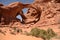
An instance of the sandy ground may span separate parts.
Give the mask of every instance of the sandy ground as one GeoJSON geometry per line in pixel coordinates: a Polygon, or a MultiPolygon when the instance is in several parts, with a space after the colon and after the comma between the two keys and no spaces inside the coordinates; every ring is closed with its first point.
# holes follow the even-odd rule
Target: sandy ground
{"type": "MultiPolygon", "coordinates": [[[[28,36],[21,33],[16,33],[16,35],[14,35],[10,33],[11,29],[10,27],[0,27],[0,29],[1,30],[2,30],[2,34],[0,31],[0,40],[44,40],[41,38],[34,37],[32,36],[28,36]],[[5,34],[4,35],[4,33],[5,33],[5,34]]],[[[46,30],[49,28],[51,28],[56,32],[58,36],[55,37],[50,40],[60,40],[60,24],[56,24],[58,25],[53,25],[41,27],[38,27],[38,28],[46,30]]],[[[25,31],[29,31],[33,28],[35,27],[31,27],[29,28],[22,28],[24,32],[25,31]]],[[[12,29],[12,31],[13,31],[13,30],[12,29]]]]}
{"type": "Polygon", "coordinates": [[[5,35],[0,34],[0,40],[43,40],[40,38],[38,38],[30,36],[23,35],[19,34],[17,35],[13,35],[9,34],[5,35]]]}

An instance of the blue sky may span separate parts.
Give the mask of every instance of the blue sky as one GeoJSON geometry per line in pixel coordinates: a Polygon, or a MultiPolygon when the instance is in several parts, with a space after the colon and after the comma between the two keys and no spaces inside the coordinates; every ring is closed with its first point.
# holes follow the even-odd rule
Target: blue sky
{"type": "MultiPolygon", "coordinates": [[[[0,0],[0,3],[4,3],[2,4],[7,5],[13,2],[17,2],[17,1],[21,2],[25,4],[27,3],[31,3],[35,0],[0,0]]],[[[26,13],[27,9],[25,9],[27,8],[23,9],[23,12],[26,13]]],[[[21,19],[21,16],[19,15],[18,14],[17,18],[21,19]]]]}
{"type": "Polygon", "coordinates": [[[34,1],[32,0],[0,0],[1,3],[5,4],[9,4],[9,3],[18,1],[24,3],[32,3],[34,1]]]}

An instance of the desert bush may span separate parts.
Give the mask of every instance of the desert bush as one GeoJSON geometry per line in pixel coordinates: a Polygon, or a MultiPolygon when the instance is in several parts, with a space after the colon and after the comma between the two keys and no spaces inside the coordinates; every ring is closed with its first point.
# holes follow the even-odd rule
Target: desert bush
{"type": "Polygon", "coordinates": [[[34,29],[31,29],[30,33],[32,36],[39,37],[40,31],[40,29],[36,28],[32,28],[34,29]]]}
{"type": "Polygon", "coordinates": [[[40,32],[39,37],[44,38],[42,39],[46,40],[47,34],[47,32],[45,30],[41,29],[40,28],[40,32]]]}
{"type": "Polygon", "coordinates": [[[16,28],[18,27],[13,27],[14,32],[19,32],[17,33],[22,32],[22,29],[16,28]]]}
{"type": "Polygon", "coordinates": [[[45,40],[50,40],[51,38],[56,36],[56,34],[52,29],[48,28],[46,32],[47,32],[45,38],[43,35],[44,39],[45,40]]]}
{"type": "Polygon", "coordinates": [[[16,28],[18,27],[13,27],[12,30],[14,30],[9,32],[12,34],[22,33],[22,29],[16,28]]]}
{"type": "Polygon", "coordinates": [[[28,32],[28,34],[36,37],[40,37],[44,39],[45,40],[49,40],[53,37],[57,35],[56,34],[52,29],[47,29],[47,31],[42,29],[34,28],[32,28],[29,34],[28,32]]]}
{"type": "Polygon", "coordinates": [[[56,36],[56,34],[53,30],[49,28],[47,31],[47,39],[51,39],[52,37],[56,36]]]}

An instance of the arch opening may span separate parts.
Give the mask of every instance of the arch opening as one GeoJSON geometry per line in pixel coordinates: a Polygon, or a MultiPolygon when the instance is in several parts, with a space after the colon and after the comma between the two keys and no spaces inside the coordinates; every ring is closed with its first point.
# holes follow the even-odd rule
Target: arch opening
{"type": "MultiPolygon", "coordinates": [[[[24,15],[27,13],[28,9],[29,8],[26,8],[22,9],[24,15]]],[[[21,15],[17,15],[16,18],[20,20],[22,23],[22,19],[21,15]]]]}

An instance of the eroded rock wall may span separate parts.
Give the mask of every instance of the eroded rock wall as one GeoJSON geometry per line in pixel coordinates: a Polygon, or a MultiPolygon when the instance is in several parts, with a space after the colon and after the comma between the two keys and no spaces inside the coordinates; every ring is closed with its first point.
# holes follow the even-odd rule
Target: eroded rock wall
{"type": "MultiPolygon", "coordinates": [[[[59,6],[60,3],[52,2],[48,1],[50,2],[47,2],[46,3],[44,2],[39,4],[41,5],[38,5],[39,3],[37,5],[41,7],[42,11],[40,19],[40,21],[34,25],[41,26],[47,26],[60,24],[60,20],[59,22],[60,18],[59,19],[60,15],[60,4],[59,6]]],[[[38,0],[37,1],[39,2],[38,0]]],[[[53,1],[54,0],[52,0],[52,1],[53,1]]],[[[58,1],[59,0],[57,0],[57,1],[58,1]]],[[[35,2],[36,2],[36,1],[35,1],[35,2]]]]}
{"type": "Polygon", "coordinates": [[[58,2],[59,0],[36,0],[31,4],[32,7],[28,9],[27,14],[24,15],[28,18],[26,20],[23,20],[23,22],[26,22],[20,26],[23,26],[23,25],[26,26],[27,25],[29,27],[32,25],[32,26],[39,26],[40,28],[41,26],[50,26],[50,25],[56,25],[56,24],[60,24],[60,3],[58,2]],[[55,1],[57,1],[56,3],[55,1]],[[33,8],[32,8],[33,7],[33,8]],[[31,24],[32,23],[32,24],[31,24]]]}

